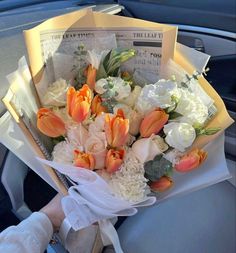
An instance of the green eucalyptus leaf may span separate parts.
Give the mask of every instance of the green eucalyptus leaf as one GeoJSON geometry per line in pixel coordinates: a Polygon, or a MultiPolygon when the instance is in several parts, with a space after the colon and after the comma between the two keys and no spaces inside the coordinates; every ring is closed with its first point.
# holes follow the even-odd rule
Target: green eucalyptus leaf
{"type": "Polygon", "coordinates": [[[171,162],[166,159],[161,155],[157,155],[153,160],[149,161],[144,164],[145,173],[145,177],[152,181],[155,181],[165,175],[169,175],[172,173],[173,167],[171,162]]]}

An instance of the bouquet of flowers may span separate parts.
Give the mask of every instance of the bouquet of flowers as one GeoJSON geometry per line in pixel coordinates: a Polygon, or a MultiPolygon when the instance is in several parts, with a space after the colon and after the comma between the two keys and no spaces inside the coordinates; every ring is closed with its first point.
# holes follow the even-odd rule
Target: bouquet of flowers
{"type": "Polygon", "coordinates": [[[74,166],[94,171],[106,180],[115,196],[134,203],[145,199],[150,192],[161,192],[170,188],[173,183],[171,176],[173,170],[184,173],[195,169],[201,165],[207,157],[207,153],[202,149],[192,147],[195,140],[199,135],[213,135],[221,129],[217,126],[213,128],[205,127],[211,112],[201,96],[201,92],[194,92],[200,88],[198,81],[199,73],[195,73],[191,76],[186,75],[185,79],[179,82],[172,75],[168,80],[162,79],[153,84],[136,85],[131,73],[121,71],[120,67],[123,62],[135,56],[135,50],[117,48],[102,56],[93,51],[88,51],[88,65],[83,69],[87,81],[83,84],[77,84],[77,89],[61,78],[49,86],[44,98],[47,107],[40,108],[37,114],[37,127],[44,134],[55,139],[56,144],[53,149],[52,157],[55,162],[74,166]]]}
{"type": "MultiPolygon", "coordinates": [[[[95,14],[85,11],[68,15],[67,26],[77,25],[75,20],[80,19],[81,26],[94,26],[94,20],[102,27],[110,20],[110,25],[115,32],[102,32],[102,36],[95,36],[99,29],[76,32],[56,30],[55,35],[47,29],[52,29],[50,21],[35,28],[36,33],[26,33],[26,40],[31,66],[32,76],[38,95],[29,89],[30,101],[26,107],[27,99],[23,99],[14,107],[22,106],[20,112],[25,124],[45,155],[45,157],[38,158],[42,163],[55,169],[68,190],[68,196],[64,197],[62,203],[67,220],[74,230],[82,229],[96,222],[100,225],[103,242],[107,241],[113,243],[117,252],[122,252],[114,229],[108,219],[118,216],[127,216],[135,214],[138,206],[147,206],[153,204],[162,193],[175,187],[174,175],[193,171],[202,165],[207,158],[207,152],[203,147],[232,123],[218,95],[209,85],[203,76],[205,72],[203,64],[194,71],[194,59],[187,59],[185,55],[195,55],[191,50],[179,45],[179,51],[175,49],[176,32],[167,27],[160,27],[156,25],[161,32],[156,33],[149,29],[153,23],[130,19],[131,33],[128,28],[122,33],[116,26],[126,27],[126,17],[114,17],[104,14],[95,14]],[[74,38],[88,37],[86,44],[80,43],[75,45],[74,38]],[[136,39],[131,44],[120,43],[122,38],[127,43],[131,35],[136,39]],[[39,49],[35,52],[32,48],[31,39],[39,49]],[[137,26],[143,28],[144,32],[131,30],[137,26]],[[169,35],[168,40],[162,37],[165,29],[169,35]],[[46,144],[38,139],[39,135],[43,139],[48,136],[46,144]],[[37,133],[34,126],[42,133],[44,137],[37,133]],[[33,105],[34,109],[28,113],[27,110],[33,105]],[[149,39],[137,41],[136,37],[149,39]],[[94,39],[96,43],[92,43],[90,36],[94,39]],[[183,56],[183,50],[189,51],[183,56]],[[26,120],[26,113],[30,120],[26,120]],[[58,49],[63,48],[63,53],[58,49]],[[161,45],[162,49],[157,49],[161,45]]],[[[24,68],[21,72],[21,80],[29,79],[24,68]]],[[[55,22],[60,27],[65,20],[62,15],[55,22]]]]}

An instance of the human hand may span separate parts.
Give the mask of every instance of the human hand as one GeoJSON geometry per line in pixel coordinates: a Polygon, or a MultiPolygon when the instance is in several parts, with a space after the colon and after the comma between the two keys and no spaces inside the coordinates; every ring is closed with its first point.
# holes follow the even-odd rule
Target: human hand
{"type": "Polygon", "coordinates": [[[57,194],[49,203],[40,210],[40,212],[42,212],[47,215],[51,222],[53,226],[54,232],[58,231],[65,216],[63,210],[62,211],[61,200],[62,196],[59,194],[57,194]]]}

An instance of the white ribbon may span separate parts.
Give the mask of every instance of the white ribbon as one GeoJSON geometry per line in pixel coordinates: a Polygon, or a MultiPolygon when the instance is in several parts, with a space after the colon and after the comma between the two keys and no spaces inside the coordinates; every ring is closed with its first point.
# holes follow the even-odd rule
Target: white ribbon
{"type": "Polygon", "coordinates": [[[70,177],[76,184],[68,189],[68,195],[62,199],[62,206],[67,220],[63,224],[64,228],[62,234],[65,241],[71,228],[76,231],[77,231],[98,222],[100,229],[102,238],[104,245],[113,244],[116,252],[121,253],[123,252],[121,248],[118,236],[115,229],[109,219],[119,216],[131,216],[137,213],[136,207],[147,206],[154,204],[156,201],[156,197],[148,197],[139,202],[133,203],[120,199],[114,196],[111,191],[108,184],[96,173],[87,169],[79,168],[74,166],[57,163],[37,158],[43,163],[70,177]]]}

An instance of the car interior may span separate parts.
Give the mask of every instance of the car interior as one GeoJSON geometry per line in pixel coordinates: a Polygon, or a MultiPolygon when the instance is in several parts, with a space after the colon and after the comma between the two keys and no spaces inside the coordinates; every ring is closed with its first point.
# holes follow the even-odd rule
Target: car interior
{"type": "MultiPolygon", "coordinates": [[[[56,0],[1,0],[0,5],[0,94],[2,99],[9,87],[6,76],[17,68],[17,60],[26,53],[22,31],[31,28],[52,17],[84,8],[91,8],[95,11],[173,25],[178,27],[178,42],[185,45],[210,55],[211,57],[207,66],[209,70],[206,77],[209,82],[221,96],[231,117],[236,121],[236,77],[235,73],[236,59],[236,0],[206,0],[192,1],[184,0],[180,1],[172,0],[120,0],[116,1],[56,0]]],[[[202,252],[213,253],[232,253],[236,251],[236,122],[225,131],[225,155],[228,168],[233,177],[230,179],[186,195],[170,199],[150,208],[141,208],[137,215],[120,220],[116,226],[122,246],[125,252],[147,253],[179,253],[197,253],[202,252]]],[[[11,225],[15,225],[35,211],[40,210],[57,192],[3,145],[0,142],[0,231],[11,225]]],[[[54,253],[66,252],[61,245],[49,245],[47,252],[54,253]]],[[[0,102],[0,120],[6,112],[4,105],[0,102]]],[[[103,250],[107,253],[114,252],[112,247],[108,246],[103,250]]],[[[5,135],[1,131],[0,135],[5,135]]]]}

